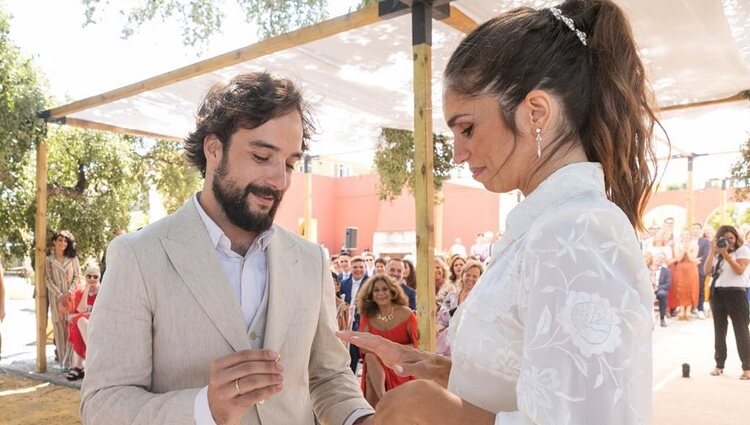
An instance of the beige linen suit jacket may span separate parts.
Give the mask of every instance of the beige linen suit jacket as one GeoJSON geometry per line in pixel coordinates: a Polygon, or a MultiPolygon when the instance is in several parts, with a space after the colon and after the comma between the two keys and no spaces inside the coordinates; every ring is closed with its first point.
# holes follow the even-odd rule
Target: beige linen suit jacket
{"type": "MultiPolygon", "coordinates": [[[[239,304],[222,270],[206,230],[192,199],[174,214],[135,233],[118,237],[110,244],[107,254],[107,271],[91,318],[86,373],[82,388],[81,413],[84,424],[194,424],[194,397],[208,382],[211,362],[219,357],[249,348],[252,335],[246,327],[239,304]]],[[[335,335],[335,310],[333,286],[324,255],[318,246],[277,227],[267,250],[268,272],[268,310],[263,347],[279,351],[284,365],[284,389],[263,404],[251,408],[243,419],[243,424],[286,425],[313,425],[313,410],[323,425],[341,425],[353,410],[369,408],[348,365],[350,355],[335,335]]]]}

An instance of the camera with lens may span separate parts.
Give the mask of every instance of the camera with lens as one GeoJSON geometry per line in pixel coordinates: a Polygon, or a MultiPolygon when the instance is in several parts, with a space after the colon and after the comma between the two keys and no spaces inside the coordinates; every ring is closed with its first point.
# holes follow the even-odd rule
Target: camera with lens
{"type": "Polygon", "coordinates": [[[725,237],[720,237],[717,239],[716,246],[719,248],[727,248],[729,245],[728,239],[725,237]]]}

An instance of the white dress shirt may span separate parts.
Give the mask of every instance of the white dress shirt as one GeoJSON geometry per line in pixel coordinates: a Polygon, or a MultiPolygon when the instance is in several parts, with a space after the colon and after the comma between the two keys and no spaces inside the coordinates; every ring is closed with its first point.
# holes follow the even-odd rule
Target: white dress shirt
{"type": "MultiPolygon", "coordinates": [[[[201,219],[205,226],[227,280],[231,286],[240,305],[247,329],[251,324],[259,308],[268,284],[266,251],[274,232],[273,227],[258,235],[244,256],[242,256],[231,250],[231,242],[220,228],[206,213],[200,204],[197,194],[194,198],[195,205],[201,219]]],[[[194,414],[196,425],[215,425],[208,404],[206,385],[196,396],[194,406],[194,414]]]]}
{"type": "Polygon", "coordinates": [[[467,401],[497,414],[495,425],[607,424],[612,425],[650,424],[652,416],[652,305],[654,294],[634,230],[624,213],[606,198],[603,175],[600,165],[595,163],[577,163],[561,168],[546,179],[508,215],[507,231],[495,245],[489,267],[451,320],[449,328],[453,360],[447,389],[467,401]]]}
{"type": "MultiPolygon", "coordinates": [[[[247,330],[249,328],[259,308],[268,285],[267,260],[267,249],[274,233],[273,227],[257,236],[244,256],[231,250],[231,242],[221,229],[206,213],[200,204],[196,195],[194,200],[197,211],[207,230],[222,268],[228,281],[233,289],[237,300],[240,304],[247,330]]],[[[207,385],[196,395],[194,403],[194,417],[196,425],[215,425],[208,402],[207,393],[207,385]]],[[[351,425],[360,417],[370,415],[369,411],[362,409],[356,409],[347,419],[343,425],[351,425]]]]}

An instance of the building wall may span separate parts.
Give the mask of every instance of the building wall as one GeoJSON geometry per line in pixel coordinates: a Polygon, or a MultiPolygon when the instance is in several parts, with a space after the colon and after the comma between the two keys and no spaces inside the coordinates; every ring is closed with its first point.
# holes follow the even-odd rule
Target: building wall
{"type": "MultiPolygon", "coordinates": [[[[313,217],[317,222],[317,241],[325,244],[332,253],[338,252],[344,243],[346,227],[358,228],[357,254],[373,246],[373,233],[378,232],[406,232],[415,230],[415,208],[413,195],[405,190],[403,194],[391,202],[380,201],[377,196],[377,175],[369,175],[338,178],[313,174],[313,217]]],[[[467,251],[474,242],[477,233],[489,230],[495,232],[500,231],[500,214],[502,209],[504,214],[515,205],[501,205],[498,194],[491,193],[482,188],[469,187],[446,182],[444,186],[443,219],[443,249],[448,250],[456,237],[460,238],[467,251]]],[[[293,173],[291,186],[284,198],[276,217],[276,224],[299,234],[300,223],[304,216],[304,173],[293,173]]],[[[695,220],[704,224],[710,213],[721,205],[721,189],[706,189],[694,191],[695,220]]],[[[663,205],[686,206],[687,196],[686,191],[661,191],[654,193],[647,207],[646,212],[663,205]]],[[[727,192],[727,202],[733,202],[733,191],[727,192]]]]}
{"type": "MultiPolygon", "coordinates": [[[[357,253],[361,253],[364,249],[373,247],[373,233],[378,232],[394,232],[413,231],[415,227],[415,208],[413,195],[405,190],[403,194],[391,202],[380,201],[377,196],[377,175],[371,175],[337,178],[313,175],[313,217],[317,222],[318,242],[324,243],[332,253],[338,251],[344,243],[346,227],[354,227],[358,229],[357,253]]],[[[444,187],[443,220],[443,248],[448,249],[455,238],[459,236],[468,250],[478,232],[490,231],[497,232],[499,227],[499,196],[480,188],[475,188],[446,183],[444,187]]],[[[304,215],[304,174],[294,172],[291,185],[277,213],[276,223],[293,232],[299,233],[299,223],[304,215]]]]}

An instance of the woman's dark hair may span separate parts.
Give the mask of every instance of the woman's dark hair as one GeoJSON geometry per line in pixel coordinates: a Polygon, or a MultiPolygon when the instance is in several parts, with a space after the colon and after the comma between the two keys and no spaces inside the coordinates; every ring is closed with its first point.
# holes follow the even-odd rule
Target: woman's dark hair
{"type": "Polygon", "coordinates": [[[339,285],[337,289],[335,289],[336,293],[335,292],[336,297],[341,297],[341,291],[340,282],[338,276],[335,272],[331,272],[332,280],[335,286],[337,284],[339,285]]]}
{"type": "Polygon", "coordinates": [[[743,241],[739,234],[739,233],[735,227],[730,225],[723,225],[718,228],[716,233],[715,238],[723,237],[727,233],[732,233],[735,238],[735,246],[731,247],[730,251],[735,251],[743,245],[743,241]]]}
{"type": "Polygon", "coordinates": [[[404,282],[411,288],[416,290],[416,272],[414,264],[409,260],[402,259],[405,269],[407,268],[409,269],[409,273],[404,282]]]}
{"type": "Polygon", "coordinates": [[[455,283],[459,281],[460,280],[460,276],[456,275],[454,269],[455,262],[460,260],[460,261],[464,262],[464,266],[466,264],[466,260],[461,256],[459,255],[454,255],[450,260],[450,266],[449,273],[450,271],[450,276],[449,280],[455,283]]]}
{"type": "Polygon", "coordinates": [[[561,101],[564,116],[560,125],[548,132],[550,153],[545,152],[536,170],[554,158],[562,148],[571,149],[580,142],[589,160],[602,164],[607,197],[624,211],[633,226],[642,230],[642,218],[654,179],[650,166],[657,166],[652,141],[654,124],[658,122],[653,107],[653,96],[628,22],[622,10],[610,0],[567,0],[558,7],[563,15],[573,20],[575,28],[587,34],[587,45],[583,44],[574,31],[556,18],[549,9],[517,8],[485,22],[464,38],[450,59],[444,74],[445,88],[463,96],[490,96],[498,100],[503,122],[517,135],[515,112],[530,91],[537,89],[547,91],[561,101]]]}
{"type": "MultiPolygon", "coordinates": [[[[77,247],[75,239],[73,235],[70,231],[66,230],[62,230],[53,234],[51,240],[51,245],[54,245],[54,241],[60,237],[64,237],[67,242],[67,246],[63,253],[64,257],[73,258],[77,257],[77,247]]],[[[52,253],[54,256],[54,249],[52,253]]]]}
{"type": "Polygon", "coordinates": [[[372,317],[378,313],[379,309],[373,298],[373,294],[375,283],[380,282],[385,282],[389,288],[391,293],[391,300],[394,305],[408,306],[408,298],[399,284],[390,276],[383,274],[376,274],[368,279],[364,285],[359,291],[356,301],[358,310],[360,314],[368,317],[372,317]]]}
{"type": "Polygon", "coordinates": [[[198,168],[205,178],[206,160],[203,149],[205,137],[213,133],[221,142],[224,153],[228,149],[231,135],[240,128],[251,129],[259,127],[270,120],[296,110],[302,117],[303,132],[302,151],[308,150],[308,141],[315,131],[308,105],[303,99],[301,89],[288,79],[265,72],[251,72],[237,75],[228,82],[218,83],[211,87],[204,97],[198,110],[196,118],[196,128],[184,141],[185,154],[188,162],[198,168]]]}
{"type": "Polygon", "coordinates": [[[385,267],[387,263],[386,262],[383,258],[377,258],[376,260],[375,258],[374,264],[378,264],[379,263],[383,265],[385,267]]]}

